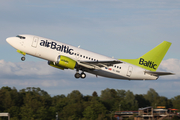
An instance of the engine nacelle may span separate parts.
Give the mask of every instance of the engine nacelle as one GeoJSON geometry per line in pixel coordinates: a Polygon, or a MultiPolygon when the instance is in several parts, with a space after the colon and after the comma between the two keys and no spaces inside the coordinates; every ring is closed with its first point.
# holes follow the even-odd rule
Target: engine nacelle
{"type": "Polygon", "coordinates": [[[65,68],[57,65],[55,64],[53,63],[55,62],[49,61],[48,60],[48,65],[49,65],[56,68],[64,70],[65,68]]]}
{"type": "Polygon", "coordinates": [[[76,61],[68,57],[61,55],[59,55],[56,62],[56,65],[60,66],[64,68],[74,69],[76,65],[76,61]]]}

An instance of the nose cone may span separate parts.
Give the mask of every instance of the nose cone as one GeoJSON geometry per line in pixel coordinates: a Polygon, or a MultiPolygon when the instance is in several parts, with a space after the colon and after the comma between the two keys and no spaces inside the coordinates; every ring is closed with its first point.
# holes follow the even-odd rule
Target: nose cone
{"type": "Polygon", "coordinates": [[[7,42],[11,45],[12,45],[13,39],[13,37],[10,37],[6,39],[7,42]]]}
{"type": "Polygon", "coordinates": [[[19,46],[18,42],[19,44],[19,40],[15,37],[10,37],[6,39],[7,43],[8,43],[13,47],[17,49],[18,45],[19,46]]]}

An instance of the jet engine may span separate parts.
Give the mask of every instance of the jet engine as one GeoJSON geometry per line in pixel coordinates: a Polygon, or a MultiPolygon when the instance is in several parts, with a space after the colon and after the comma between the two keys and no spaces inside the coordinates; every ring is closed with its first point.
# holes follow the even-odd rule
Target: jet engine
{"type": "Polygon", "coordinates": [[[55,62],[49,61],[48,60],[48,65],[52,66],[53,67],[64,70],[65,68],[61,66],[56,65],[55,62]]]}
{"type": "Polygon", "coordinates": [[[65,68],[74,69],[76,65],[76,61],[68,57],[61,55],[59,55],[56,62],[56,65],[61,66],[65,68]]]}
{"type": "Polygon", "coordinates": [[[68,57],[61,55],[60,54],[57,58],[57,61],[56,62],[48,61],[48,63],[50,66],[58,68],[63,70],[66,69],[74,69],[76,65],[76,61],[68,57]]]}

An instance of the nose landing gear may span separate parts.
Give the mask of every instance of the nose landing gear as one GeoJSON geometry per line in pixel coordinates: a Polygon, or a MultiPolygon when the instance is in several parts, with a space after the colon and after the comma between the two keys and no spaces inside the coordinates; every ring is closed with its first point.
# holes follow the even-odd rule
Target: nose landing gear
{"type": "Polygon", "coordinates": [[[24,61],[25,59],[25,57],[26,53],[22,51],[18,50],[16,51],[24,56],[20,58],[22,59],[20,60],[24,61]]]}
{"type": "Polygon", "coordinates": [[[21,57],[21,60],[24,61],[25,61],[25,56],[21,57]]]}

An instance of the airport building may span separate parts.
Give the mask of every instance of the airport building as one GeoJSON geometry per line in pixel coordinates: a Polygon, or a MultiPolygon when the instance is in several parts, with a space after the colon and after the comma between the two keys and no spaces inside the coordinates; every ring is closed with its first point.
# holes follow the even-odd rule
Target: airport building
{"type": "Polygon", "coordinates": [[[179,117],[180,120],[180,116],[177,114],[176,110],[177,112],[177,109],[173,109],[169,108],[170,109],[165,109],[165,107],[161,106],[160,108],[159,105],[156,109],[152,109],[154,108],[150,106],[149,107],[141,108],[138,109],[138,111],[117,111],[115,112],[115,116],[113,116],[117,118],[117,120],[121,120],[129,118],[130,119],[131,117],[131,120],[134,116],[134,120],[161,120],[166,119],[170,120],[175,116],[179,117]]]}

